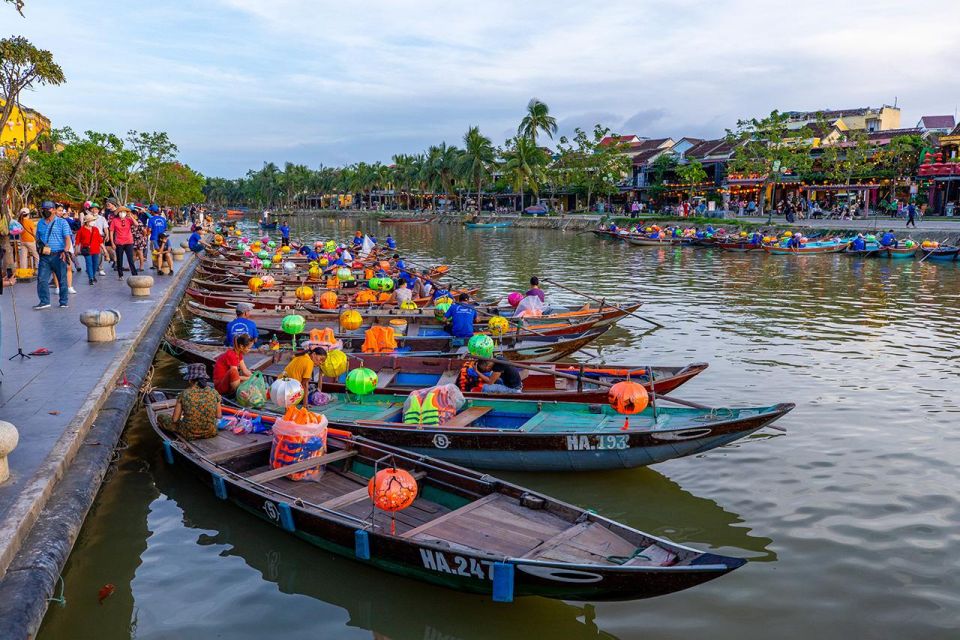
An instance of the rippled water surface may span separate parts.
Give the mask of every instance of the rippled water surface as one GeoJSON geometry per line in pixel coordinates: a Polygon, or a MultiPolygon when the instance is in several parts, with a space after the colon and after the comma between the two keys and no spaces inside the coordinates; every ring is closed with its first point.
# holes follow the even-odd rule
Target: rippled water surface
{"type": "MultiPolygon", "coordinates": [[[[675,541],[753,560],[729,576],[690,590],[650,600],[588,605],[527,598],[506,606],[385,574],[321,552],[220,501],[193,479],[163,465],[158,445],[142,415],[133,418],[125,437],[128,446],[96,502],[65,573],[67,607],[51,606],[41,638],[412,638],[432,640],[479,638],[764,638],[960,638],[960,328],[960,270],[956,265],[852,258],[840,255],[779,257],[727,254],[707,250],[642,248],[604,241],[588,233],[520,229],[468,230],[453,226],[412,225],[390,227],[408,259],[453,264],[454,273],[496,296],[522,287],[532,273],[613,299],[642,298],[642,312],[667,326],[652,333],[643,321],[627,318],[579,357],[611,363],[710,363],[710,368],[676,395],[716,405],[767,405],[785,400],[798,405],[781,423],[787,434],[766,430],[732,446],[646,469],[591,474],[509,475],[511,479],[675,541]],[[99,606],[96,592],[108,582],[116,591],[99,606]]],[[[351,236],[356,222],[310,221],[300,225],[302,236],[351,236]]],[[[176,381],[177,361],[158,355],[157,384],[176,381]]],[[[546,284],[550,301],[576,304],[578,297],[546,284]]],[[[382,236],[388,228],[369,223],[367,230],[382,236]]]]}

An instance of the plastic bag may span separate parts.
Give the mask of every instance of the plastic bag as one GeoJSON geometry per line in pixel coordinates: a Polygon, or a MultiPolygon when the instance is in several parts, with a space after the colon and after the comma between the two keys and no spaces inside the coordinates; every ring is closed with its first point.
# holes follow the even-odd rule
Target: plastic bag
{"type": "Polygon", "coordinates": [[[543,311],[545,307],[544,303],[536,296],[531,295],[525,297],[518,305],[514,314],[514,318],[533,317],[539,317],[543,315],[543,311]]]}
{"type": "MultiPolygon", "coordinates": [[[[308,459],[322,456],[326,451],[327,426],[328,422],[327,417],[296,407],[290,407],[282,418],[277,419],[273,426],[273,440],[270,457],[270,468],[276,469],[291,465],[308,459]]],[[[318,466],[307,470],[287,475],[288,479],[296,481],[320,479],[323,469],[318,466]]]]}
{"type": "Polygon", "coordinates": [[[266,401],[268,393],[268,387],[261,372],[258,371],[253,373],[250,378],[239,385],[236,391],[236,399],[239,404],[244,407],[257,408],[262,407],[266,401]]]}

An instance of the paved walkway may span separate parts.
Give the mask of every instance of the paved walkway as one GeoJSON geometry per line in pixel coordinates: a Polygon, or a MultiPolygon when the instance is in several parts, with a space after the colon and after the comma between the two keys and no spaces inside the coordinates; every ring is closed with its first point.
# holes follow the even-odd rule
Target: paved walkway
{"type": "MultiPolygon", "coordinates": [[[[148,327],[167,291],[179,280],[179,276],[158,276],[148,267],[145,273],[155,278],[150,298],[132,298],[130,287],[106,266],[96,285],[89,285],[85,273],[74,273],[75,295],[70,295],[70,308],[60,309],[51,288],[52,307],[36,312],[31,307],[37,303],[36,282],[22,282],[5,290],[0,299],[0,367],[3,373],[0,389],[0,419],[13,423],[19,429],[19,445],[10,457],[11,479],[0,485],[0,576],[9,563],[20,538],[29,528],[53,487],[74,455],[102,403],[115,385],[123,379],[123,369],[143,331],[148,327]],[[116,342],[89,343],[79,317],[85,309],[117,309],[121,315],[116,342]],[[43,346],[52,351],[52,355],[7,359],[17,352],[16,318],[19,319],[20,343],[25,354],[43,346]]],[[[174,232],[170,240],[175,247],[187,237],[186,233],[174,232]]],[[[188,262],[175,262],[175,270],[179,271],[188,262]]]]}

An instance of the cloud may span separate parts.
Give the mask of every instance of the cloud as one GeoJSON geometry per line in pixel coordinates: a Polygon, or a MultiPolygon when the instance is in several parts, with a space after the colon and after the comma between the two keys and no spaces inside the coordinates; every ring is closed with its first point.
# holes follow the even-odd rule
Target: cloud
{"type": "Polygon", "coordinates": [[[592,5],[569,0],[491,1],[472,5],[431,0],[369,0],[361,4],[313,0],[210,0],[204,3],[126,3],[115,0],[64,0],[28,4],[28,19],[14,21],[14,28],[53,52],[66,70],[67,85],[37,90],[27,100],[62,126],[120,132],[131,129],[168,131],[188,163],[207,174],[240,175],[265,160],[305,162],[310,165],[386,160],[396,153],[412,153],[442,141],[458,145],[466,128],[475,123],[498,144],[513,133],[531,95],[546,101],[564,133],[600,122],[618,132],[650,136],[719,136],[739,118],[765,114],[771,110],[876,105],[899,98],[907,127],[925,113],[954,111],[960,79],[951,66],[960,50],[952,39],[931,37],[955,11],[955,0],[927,0],[922,11],[899,0],[808,0],[800,12],[759,0],[610,0],[592,5]]]}

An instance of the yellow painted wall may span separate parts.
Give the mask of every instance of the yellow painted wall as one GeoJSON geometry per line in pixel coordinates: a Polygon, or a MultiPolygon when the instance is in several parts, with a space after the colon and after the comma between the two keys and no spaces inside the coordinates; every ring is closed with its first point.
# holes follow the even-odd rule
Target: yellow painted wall
{"type": "MultiPolygon", "coordinates": [[[[14,107],[10,117],[0,133],[0,147],[11,147],[22,148],[25,142],[24,129],[24,120],[26,120],[26,139],[34,139],[39,132],[48,132],[51,128],[50,120],[38,112],[28,109],[24,110],[14,107]]],[[[0,108],[4,102],[0,100],[0,108]]]]}
{"type": "Polygon", "coordinates": [[[879,119],[880,123],[879,131],[883,131],[893,129],[900,129],[901,113],[899,108],[885,106],[878,111],[865,115],[849,116],[845,116],[840,119],[849,130],[865,130],[867,127],[867,120],[879,119]]]}

